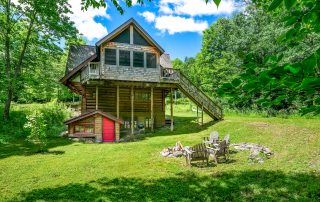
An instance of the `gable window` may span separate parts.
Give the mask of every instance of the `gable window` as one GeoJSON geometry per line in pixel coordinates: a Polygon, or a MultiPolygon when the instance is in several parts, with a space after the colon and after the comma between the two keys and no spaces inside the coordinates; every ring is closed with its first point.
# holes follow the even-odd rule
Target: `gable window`
{"type": "Polygon", "coordinates": [[[147,53],[146,57],[147,67],[148,68],[156,68],[156,55],[152,53],[147,53]]]}
{"type": "Polygon", "coordinates": [[[135,29],[133,29],[133,43],[137,45],[150,46],[150,45],[142,35],[135,29]]]}
{"type": "Polygon", "coordinates": [[[144,52],[133,52],[133,67],[144,67],[144,52]]]}
{"type": "Polygon", "coordinates": [[[110,41],[115,42],[122,43],[126,43],[130,44],[130,29],[128,28],[125,30],[113,39],[110,41]]]}
{"type": "Polygon", "coordinates": [[[130,66],[130,51],[120,50],[119,51],[119,66],[130,66]]]}
{"type": "Polygon", "coordinates": [[[112,49],[106,48],[105,51],[105,64],[110,65],[116,65],[116,49],[112,49]]]}

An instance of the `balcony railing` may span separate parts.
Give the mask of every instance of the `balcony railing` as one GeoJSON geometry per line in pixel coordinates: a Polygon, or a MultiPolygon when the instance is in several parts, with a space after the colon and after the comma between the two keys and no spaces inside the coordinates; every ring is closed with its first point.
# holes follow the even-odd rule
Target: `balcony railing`
{"type": "Polygon", "coordinates": [[[161,71],[161,80],[166,81],[175,82],[179,82],[180,78],[180,71],[177,71],[171,68],[162,68],[161,71]]]}
{"type": "Polygon", "coordinates": [[[89,80],[90,79],[99,79],[100,77],[100,63],[98,62],[89,62],[82,71],[81,74],[81,82],[85,82],[89,80]]]}

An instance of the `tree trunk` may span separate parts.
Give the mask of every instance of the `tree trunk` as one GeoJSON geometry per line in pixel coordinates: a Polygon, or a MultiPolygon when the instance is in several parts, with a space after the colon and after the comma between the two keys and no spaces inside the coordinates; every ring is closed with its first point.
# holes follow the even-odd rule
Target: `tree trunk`
{"type": "Polygon", "coordinates": [[[7,97],[4,110],[3,115],[4,120],[8,120],[9,118],[11,103],[15,86],[19,76],[23,60],[27,47],[28,46],[31,33],[34,24],[35,12],[34,14],[30,21],[28,28],[27,35],[22,47],[18,62],[14,67],[14,77],[12,78],[11,72],[11,68],[10,47],[10,36],[11,32],[10,9],[10,0],[9,0],[7,6],[6,5],[7,13],[7,30],[5,40],[5,50],[6,70],[8,82],[7,91],[7,97]]]}
{"type": "Polygon", "coordinates": [[[12,82],[10,82],[8,83],[7,92],[7,98],[5,104],[4,113],[3,111],[3,116],[4,120],[8,120],[9,119],[9,115],[12,98],[13,92],[12,86],[12,82]]]}
{"type": "Polygon", "coordinates": [[[21,72],[21,68],[22,64],[25,54],[26,51],[29,43],[29,41],[31,34],[34,23],[35,15],[35,13],[33,13],[32,18],[31,16],[30,22],[29,24],[27,33],[26,38],[24,42],[23,46],[21,50],[20,56],[18,62],[15,67],[15,78],[16,80],[18,76],[19,76],[21,72]]]}
{"type": "Polygon", "coordinates": [[[5,5],[6,19],[6,24],[5,43],[5,61],[6,69],[7,83],[8,81],[7,88],[7,99],[5,103],[5,106],[3,114],[3,118],[4,120],[8,120],[9,118],[9,114],[12,97],[13,92],[12,91],[11,71],[10,56],[10,36],[11,32],[10,13],[10,8],[11,2],[12,1],[8,0],[6,6],[5,5]]]}

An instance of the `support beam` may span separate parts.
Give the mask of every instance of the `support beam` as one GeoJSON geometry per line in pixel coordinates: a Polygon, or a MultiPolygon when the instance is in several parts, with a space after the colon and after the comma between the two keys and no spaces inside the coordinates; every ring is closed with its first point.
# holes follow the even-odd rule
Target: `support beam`
{"type": "Polygon", "coordinates": [[[131,89],[131,135],[134,135],[134,90],[132,86],[131,89]]]}
{"type": "Polygon", "coordinates": [[[130,44],[133,44],[134,43],[133,38],[133,30],[134,30],[132,25],[130,25],[130,44]]]}
{"type": "Polygon", "coordinates": [[[83,92],[82,99],[82,104],[81,113],[85,113],[87,110],[87,106],[86,108],[87,104],[87,96],[86,98],[87,92],[85,91],[87,91],[85,87],[83,92]]]}
{"type": "Polygon", "coordinates": [[[117,118],[119,119],[120,118],[119,111],[119,94],[120,88],[119,90],[119,85],[117,85],[117,89],[116,94],[117,92],[116,98],[117,96],[116,101],[116,108],[117,118]]]}
{"type": "Polygon", "coordinates": [[[174,102],[176,106],[177,103],[177,90],[174,90],[174,102]]]}
{"type": "Polygon", "coordinates": [[[170,128],[172,132],[174,128],[173,121],[173,90],[171,87],[170,100],[170,106],[171,120],[171,127],[170,128]]]}
{"type": "Polygon", "coordinates": [[[198,116],[199,108],[197,104],[197,123],[199,126],[199,114],[198,116]]]}
{"type": "Polygon", "coordinates": [[[150,108],[151,106],[150,112],[151,110],[151,130],[153,133],[154,129],[154,98],[153,91],[153,87],[151,87],[151,104],[150,108]]]}
{"type": "Polygon", "coordinates": [[[96,87],[96,110],[98,110],[99,106],[98,102],[99,94],[98,96],[99,92],[99,89],[97,85],[96,87]]]}
{"type": "Polygon", "coordinates": [[[201,116],[201,125],[202,127],[204,123],[203,120],[203,115],[204,117],[203,113],[204,107],[203,109],[203,105],[202,103],[201,110],[202,110],[201,113],[202,113],[201,116]]]}

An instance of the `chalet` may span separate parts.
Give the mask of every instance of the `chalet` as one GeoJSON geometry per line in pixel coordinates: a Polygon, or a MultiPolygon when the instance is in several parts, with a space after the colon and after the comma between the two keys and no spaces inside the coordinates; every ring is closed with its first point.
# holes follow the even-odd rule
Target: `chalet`
{"type": "Polygon", "coordinates": [[[67,62],[65,75],[60,81],[73,91],[81,96],[81,115],[65,122],[69,127],[69,137],[93,137],[97,142],[106,141],[118,141],[122,133],[133,134],[140,129],[151,130],[165,125],[165,98],[169,95],[171,99],[171,118],[170,120],[171,130],[173,130],[173,116],[172,93],[174,90],[178,89],[188,97],[204,111],[215,120],[221,120],[223,117],[222,109],[216,104],[197,87],[185,76],[179,71],[173,69],[169,56],[161,46],[133,19],[130,19],[96,43],[95,46],[83,45],[71,45],[67,62]]]}

